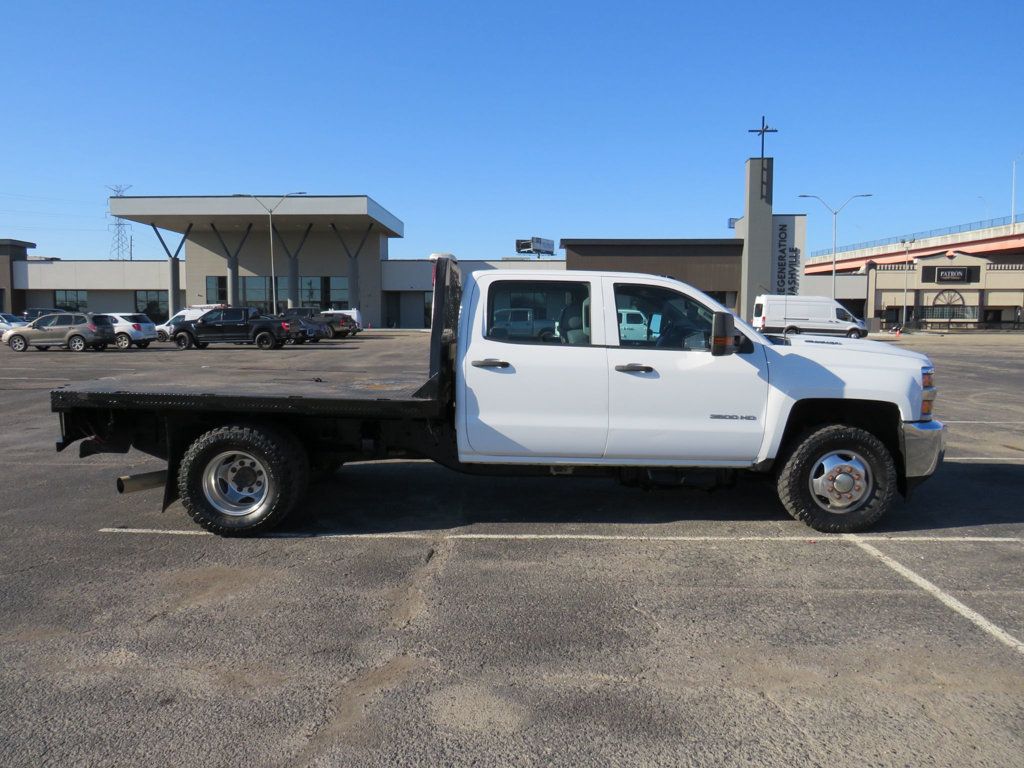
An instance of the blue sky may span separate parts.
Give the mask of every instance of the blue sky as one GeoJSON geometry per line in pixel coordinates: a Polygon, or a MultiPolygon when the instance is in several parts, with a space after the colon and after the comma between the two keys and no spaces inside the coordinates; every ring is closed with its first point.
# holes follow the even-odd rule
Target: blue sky
{"type": "MultiPolygon", "coordinates": [[[[110,253],[105,184],[133,184],[130,195],[262,193],[369,194],[406,223],[406,239],[392,242],[392,257],[422,258],[433,251],[452,251],[463,259],[509,256],[515,237],[728,237],[727,217],[741,215],[743,161],[757,152],[757,138],[747,133],[765,115],[780,132],[768,139],[776,164],[775,211],[809,213],[808,249],[830,246],[830,219],[816,202],[796,198],[807,191],[837,204],[854,192],[875,193],[850,205],[840,219],[840,242],[859,241],[1009,214],[1011,159],[1024,153],[1022,3],[618,3],[507,2],[124,3],[11,3],[4,12],[5,50],[0,79],[4,101],[0,236],[36,241],[38,255],[103,259],[110,253]]],[[[153,233],[135,226],[136,257],[161,256],[153,233]]],[[[1016,206],[1024,209],[1024,177],[1016,206]]]]}

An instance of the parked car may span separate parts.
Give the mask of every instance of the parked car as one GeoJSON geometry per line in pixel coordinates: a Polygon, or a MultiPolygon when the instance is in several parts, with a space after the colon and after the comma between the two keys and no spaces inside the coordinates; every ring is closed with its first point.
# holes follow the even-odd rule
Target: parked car
{"type": "Polygon", "coordinates": [[[360,310],[356,309],[332,309],[322,310],[323,317],[324,315],[336,330],[336,337],[343,337],[346,335],[355,335],[363,330],[363,322],[360,310]]]}
{"type": "Polygon", "coordinates": [[[222,309],[228,306],[224,304],[207,304],[205,305],[194,305],[179,311],[172,317],[168,319],[165,323],[156,325],[157,339],[162,342],[170,341],[173,339],[176,327],[187,320],[196,320],[211,309],[222,309]]]}
{"type": "Polygon", "coordinates": [[[298,329],[293,329],[289,321],[260,314],[256,308],[229,308],[209,310],[197,319],[183,321],[175,327],[174,340],[179,349],[204,349],[211,343],[251,343],[262,349],[273,349],[282,347],[289,339],[294,339],[299,333],[298,329]]]}
{"type": "Polygon", "coordinates": [[[340,310],[324,310],[319,314],[332,330],[332,338],[344,338],[351,335],[354,336],[360,329],[355,320],[349,315],[340,310]]]}
{"type": "Polygon", "coordinates": [[[66,311],[58,308],[57,308],[30,308],[25,310],[22,314],[23,319],[29,322],[43,316],[53,314],[58,314],[66,311]]]}
{"type": "Polygon", "coordinates": [[[654,337],[648,319],[641,311],[634,309],[618,309],[619,335],[620,341],[647,341],[654,337]]]}
{"type": "Polygon", "coordinates": [[[0,332],[4,332],[13,328],[26,326],[28,321],[27,321],[22,317],[17,315],[6,313],[0,313],[0,332]]]}
{"type": "Polygon", "coordinates": [[[307,341],[314,343],[319,342],[321,338],[332,338],[334,335],[332,327],[316,308],[308,307],[287,308],[280,316],[293,324],[297,324],[300,334],[294,339],[294,343],[303,343],[307,341]]]}
{"type": "Polygon", "coordinates": [[[530,308],[502,308],[494,310],[492,333],[513,340],[529,340],[538,339],[544,342],[553,342],[556,338],[555,320],[537,319],[534,310],[530,308]]]}
{"type": "Polygon", "coordinates": [[[852,338],[861,338],[868,335],[864,321],[855,317],[845,308],[832,298],[815,296],[761,295],[755,298],[753,324],[764,333],[784,333],[789,334],[808,333],[828,335],[842,335],[852,338]]]}
{"type": "Polygon", "coordinates": [[[158,338],[155,324],[147,315],[136,313],[106,313],[106,317],[111,318],[115,332],[115,345],[121,349],[128,349],[134,345],[144,350],[150,343],[158,338]]]}
{"type": "Polygon", "coordinates": [[[29,346],[33,346],[42,351],[52,347],[66,347],[73,351],[79,352],[88,349],[102,350],[115,341],[114,327],[109,317],[102,315],[91,316],[84,313],[61,312],[40,317],[24,326],[6,331],[0,339],[13,350],[19,352],[26,351],[29,346]]]}

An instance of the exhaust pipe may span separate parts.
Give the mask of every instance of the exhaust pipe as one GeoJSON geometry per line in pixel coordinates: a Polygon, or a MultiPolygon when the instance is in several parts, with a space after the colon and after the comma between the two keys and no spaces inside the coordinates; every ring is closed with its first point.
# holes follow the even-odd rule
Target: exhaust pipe
{"type": "Polygon", "coordinates": [[[119,494],[131,493],[164,486],[166,482],[167,474],[166,470],[155,471],[133,475],[126,475],[117,478],[116,485],[119,494]]]}

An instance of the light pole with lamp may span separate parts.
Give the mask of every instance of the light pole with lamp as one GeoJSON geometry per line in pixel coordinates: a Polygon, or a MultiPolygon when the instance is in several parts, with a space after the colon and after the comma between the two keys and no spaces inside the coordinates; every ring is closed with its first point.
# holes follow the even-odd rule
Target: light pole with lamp
{"type": "Polygon", "coordinates": [[[268,214],[268,231],[270,243],[270,264],[272,296],[272,314],[276,314],[278,310],[276,275],[273,242],[273,234],[274,236],[272,217],[274,212],[287,197],[306,195],[306,192],[291,192],[281,197],[275,205],[269,208],[256,196],[252,194],[237,194],[233,196],[240,197],[248,196],[255,200],[268,214]]]}
{"type": "Polygon", "coordinates": [[[908,283],[909,263],[910,265],[909,251],[912,245],[917,241],[915,237],[910,239],[901,239],[901,243],[904,247],[905,252],[904,275],[903,309],[902,316],[902,322],[901,326],[905,331],[907,320],[907,303],[908,283]]]}
{"type": "Polygon", "coordinates": [[[832,298],[835,299],[836,295],[836,264],[837,242],[837,221],[839,213],[855,198],[864,197],[872,197],[872,193],[854,194],[849,198],[838,209],[834,209],[818,195],[801,194],[797,197],[804,198],[812,198],[816,199],[824,205],[831,213],[833,217],[833,224],[832,231],[833,237],[832,260],[832,298]]]}

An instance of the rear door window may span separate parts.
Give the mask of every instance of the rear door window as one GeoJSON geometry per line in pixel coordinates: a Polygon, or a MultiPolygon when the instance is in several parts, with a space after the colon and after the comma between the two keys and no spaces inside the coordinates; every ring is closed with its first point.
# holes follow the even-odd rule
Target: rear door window
{"type": "Polygon", "coordinates": [[[491,284],[488,295],[487,326],[484,334],[489,339],[503,342],[584,346],[591,344],[590,287],[589,282],[520,280],[500,280],[491,284]]]}
{"type": "Polygon", "coordinates": [[[56,317],[56,321],[54,325],[64,327],[73,325],[73,317],[70,315],[61,315],[56,317]]]}

